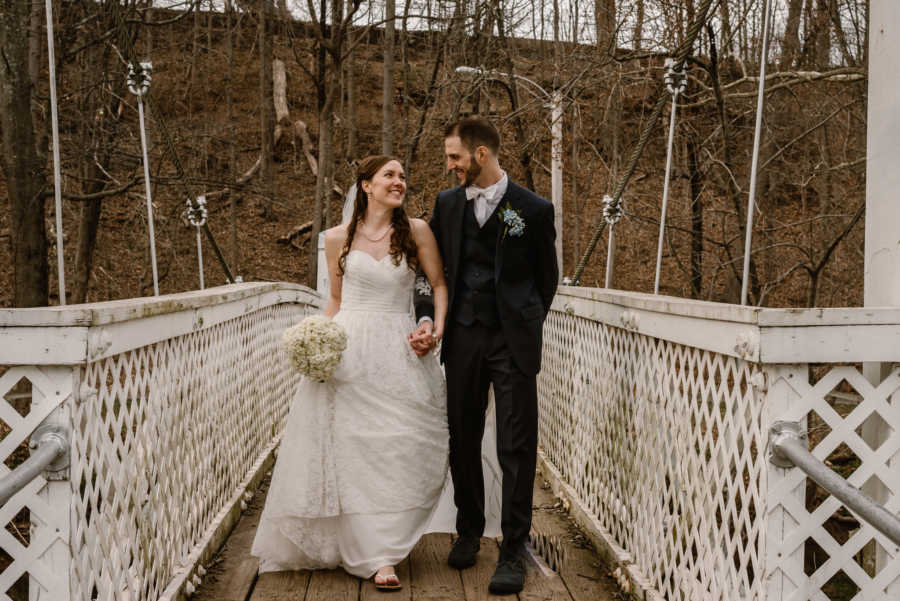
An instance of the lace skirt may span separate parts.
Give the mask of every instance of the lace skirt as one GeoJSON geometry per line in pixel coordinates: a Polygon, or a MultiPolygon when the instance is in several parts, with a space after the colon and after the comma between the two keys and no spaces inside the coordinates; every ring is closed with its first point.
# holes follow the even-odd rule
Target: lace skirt
{"type": "Polygon", "coordinates": [[[348,330],[348,346],[332,379],[324,384],[303,379],[293,400],[252,554],[260,558],[260,571],[292,570],[343,566],[348,572],[366,579],[384,565],[393,565],[405,558],[427,528],[447,479],[448,439],[445,384],[435,356],[417,357],[409,347],[406,336],[416,327],[410,314],[343,310],[334,319],[348,330]]]}

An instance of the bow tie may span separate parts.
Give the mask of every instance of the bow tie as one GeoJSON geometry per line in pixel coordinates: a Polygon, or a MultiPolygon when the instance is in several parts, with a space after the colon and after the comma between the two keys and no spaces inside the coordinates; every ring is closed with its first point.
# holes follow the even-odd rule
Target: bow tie
{"type": "Polygon", "coordinates": [[[482,196],[485,200],[489,200],[489,197],[487,193],[489,189],[481,188],[473,185],[466,187],[465,191],[467,200],[472,200],[482,196]]]}

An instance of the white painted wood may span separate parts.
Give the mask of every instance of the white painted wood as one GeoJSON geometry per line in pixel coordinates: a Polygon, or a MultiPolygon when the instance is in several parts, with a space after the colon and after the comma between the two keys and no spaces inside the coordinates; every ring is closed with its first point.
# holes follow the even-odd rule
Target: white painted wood
{"type": "Polygon", "coordinates": [[[35,327],[31,326],[11,327],[0,327],[0,365],[71,365],[84,362],[87,355],[87,328],[78,326],[58,327],[35,327]]]}
{"type": "MultiPolygon", "coordinates": [[[[800,525],[800,518],[785,508],[803,506],[805,501],[806,479],[800,471],[779,468],[767,461],[765,468],[767,472],[766,486],[767,512],[765,517],[766,525],[765,570],[763,576],[768,599],[779,601],[789,599],[799,588],[798,574],[802,574],[804,565],[804,540],[789,547],[787,541],[800,525]],[[788,497],[792,503],[786,504],[781,497],[788,497]]],[[[771,366],[766,369],[768,388],[766,417],[767,430],[778,418],[785,419],[792,407],[798,403],[799,395],[793,385],[794,380],[804,380],[808,378],[806,366],[771,366]]]]}
{"type": "MultiPolygon", "coordinates": [[[[13,430],[0,441],[0,459],[5,458],[46,419],[63,411],[72,416],[59,418],[73,426],[70,479],[48,482],[38,477],[0,509],[0,519],[6,523],[26,505],[32,514],[33,536],[27,550],[5,529],[0,529],[0,547],[15,560],[0,575],[0,590],[5,590],[25,572],[31,577],[33,599],[120,601],[152,601],[183,598],[185,582],[195,577],[194,567],[210,558],[238,513],[247,488],[260,477],[276,443],[299,377],[287,364],[279,349],[281,331],[320,308],[319,296],[309,289],[288,284],[246,284],[154,299],[136,299],[60,310],[6,311],[0,341],[18,341],[14,353],[4,344],[0,365],[14,365],[0,372],[0,398],[24,378],[31,382],[34,401],[25,418],[0,399],[0,418],[13,430]]],[[[0,476],[9,470],[0,462],[0,476]]]]}
{"type": "Polygon", "coordinates": [[[875,361],[900,361],[900,324],[890,325],[864,325],[842,326],[761,328],[761,351],[760,360],[765,363],[829,363],[875,361]]]}
{"type": "Polygon", "coordinates": [[[900,220],[900,204],[897,199],[900,188],[900,172],[897,168],[897,158],[900,154],[900,87],[896,75],[897,63],[900,56],[900,4],[893,0],[874,0],[870,3],[868,103],[867,156],[865,235],[865,306],[900,306],[900,239],[896,227],[900,220]]]}
{"type": "Polygon", "coordinates": [[[0,327],[0,365],[73,365],[100,359],[220,324],[271,306],[288,303],[317,306],[320,297],[308,288],[287,284],[280,288],[272,284],[238,284],[171,296],[75,306],[67,316],[66,309],[33,314],[30,310],[7,310],[5,317],[9,325],[0,327]],[[69,325],[34,325],[41,324],[71,324],[69,325]],[[21,315],[15,311],[27,311],[21,315]]]}
{"type": "MultiPolygon", "coordinates": [[[[897,62],[900,57],[900,5],[892,0],[872,0],[870,7],[868,66],[867,166],[865,231],[864,304],[868,306],[888,305],[900,308],[900,238],[897,231],[900,214],[897,192],[900,187],[900,172],[897,168],[897,158],[900,154],[900,88],[896,75],[897,62]]],[[[863,437],[870,446],[880,444],[891,436],[889,429],[879,423],[869,423],[863,427],[863,437]]],[[[874,481],[863,490],[879,503],[886,503],[890,497],[890,490],[874,481]]],[[[863,366],[866,377],[873,383],[879,383],[890,367],[873,363],[863,366]]],[[[862,561],[880,571],[891,562],[888,555],[880,549],[873,558],[870,553],[862,561]]],[[[891,598],[900,598],[900,581],[890,587],[891,598]]],[[[895,473],[900,472],[900,460],[888,464],[889,469],[895,473]]]]}
{"type": "Polygon", "coordinates": [[[22,309],[0,309],[0,327],[37,326],[42,327],[80,325],[100,325],[207,307],[263,295],[270,292],[277,292],[286,303],[288,298],[298,303],[316,303],[319,295],[311,289],[297,284],[279,282],[275,283],[240,283],[157,297],[147,297],[78,305],[22,309]]]}
{"type": "MultiPolygon", "coordinates": [[[[691,324],[708,332],[715,326],[691,316],[665,314],[644,309],[662,307],[660,302],[610,304],[615,295],[602,294],[592,310],[583,295],[571,295],[559,304],[570,311],[551,311],[544,328],[544,357],[538,381],[541,448],[566,484],[571,505],[595,519],[613,543],[634,558],[625,571],[633,583],[647,582],[647,589],[670,601],[702,601],[706,599],[761,599],[763,559],[762,516],[752,517],[748,507],[764,510],[765,439],[760,365],[709,349],[710,339],[700,349],[654,335],[667,323],[683,341],[691,324]]],[[[732,332],[752,331],[752,324],[720,322],[732,332]]],[[[744,340],[752,347],[752,335],[744,340]]]]}
{"type": "Polygon", "coordinates": [[[564,287],[554,300],[553,310],[570,314],[614,327],[623,327],[656,338],[729,356],[767,363],[792,363],[880,361],[900,361],[900,308],[869,308],[821,310],[760,309],[617,291],[564,287]]]}
{"type": "MultiPolygon", "coordinates": [[[[650,336],[698,348],[703,348],[734,357],[743,356],[736,349],[740,336],[749,333],[759,340],[759,328],[745,322],[739,322],[709,319],[671,312],[630,308],[626,305],[592,300],[576,297],[568,297],[553,305],[566,313],[615,327],[623,327],[650,336]]],[[[755,346],[748,358],[756,361],[759,357],[759,345],[755,346]]]]}
{"type": "MultiPolygon", "coordinates": [[[[69,546],[71,485],[67,480],[51,480],[39,475],[0,508],[0,521],[7,525],[24,507],[29,510],[30,520],[29,543],[26,548],[20,539],[2,528],[0,546],[13,561],[0,575],[0,590],[5,591],[23,574],[28,574],[30,599],[70,600],[69,574],[72,558],[69,546]]],[[[0,379],[0,416],[11,429],[0,443],[0,459],[6,460],[41,423],[68,424],[75,373],[69,367],[49,367],[39,368],[30,366],[9,369],[0,379]],[[5,401],[8,392],[23,379],[31,383],[30,406],[27,415],[22,416],[5,401]]],[[[0,464],[0,476],[10,472],[5,464],[0,464]]],[[[55,474],[53,478],[60,478],[65,474],[55,474]]]]}

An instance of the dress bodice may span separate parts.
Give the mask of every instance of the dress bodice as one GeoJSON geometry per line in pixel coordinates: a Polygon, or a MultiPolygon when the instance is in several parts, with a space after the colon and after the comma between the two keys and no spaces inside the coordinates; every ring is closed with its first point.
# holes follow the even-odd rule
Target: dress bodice
{"type": "Polygon", "coordinates": [[[346,256],[346,268],[342,279],[341,300],[341,311],[368,311],[410,313],[415,275],[403,258],[397,266],[389,254],[378,261],[365,251],[353,249],[346,256]]]}

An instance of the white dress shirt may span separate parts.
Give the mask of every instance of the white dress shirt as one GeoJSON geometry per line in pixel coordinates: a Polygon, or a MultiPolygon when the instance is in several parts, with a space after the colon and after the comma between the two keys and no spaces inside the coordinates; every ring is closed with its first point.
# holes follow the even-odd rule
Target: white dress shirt
{"type": "Polygon", "coordinates": [[[475,217],[480,227],[483,227],[487,220],[491,216],[507,190],[508,184],[508,178],[506,173],[502,171],[502,176],[500,180],[494,184],[485,188],[472,184],[466,187],[465,192],[468,200],[473,200],[474,204],[473,208],[475,217]]]}

